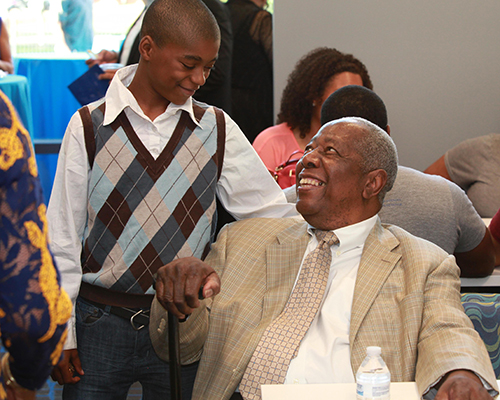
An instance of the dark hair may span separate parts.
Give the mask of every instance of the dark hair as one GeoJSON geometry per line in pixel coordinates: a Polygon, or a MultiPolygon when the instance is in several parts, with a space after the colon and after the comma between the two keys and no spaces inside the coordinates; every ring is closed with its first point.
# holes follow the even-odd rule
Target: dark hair
{"type": "Polygon", "coordinates": [[[384,103],[380,97],[370,89],[363,87],[354,85],[350,85],[341,88],[330,95],[323,104],[321,111],[321,125],[334,120],[345,117],[360,117],[375,124],[385,131],[387,131],[388,120],[386,108],[384,103]]]}
{"type": "Polygon", "coordinates": [[[200,0],[155,0],[149,7],[145,14],[141,30],[141,36],[149,35],[160,48],[167,43],[176,43],[182,45],[201,38],[206,39],[212,39],[216,41],[220,41],[220,31],[216,19],[204,3],[200,0]]]}
{"type": "Polygon", "coordinates": [[[351,72],[360,75],[364,86],[371,89],[373,88],[367,69],[363,63],[350,54],[345,54],[333,48],[322,47],[313,50],[301,58],[288,78],[287,83],[282,95],[280,110],[278,117],[278,123],[286,122],[292,129],[298,128],[300,132],[301,137],[305,137],[306,133],[309,132],[313,109],[312,103],[323,95],[325,88],[331,77],[343,72],[351,72]]]}

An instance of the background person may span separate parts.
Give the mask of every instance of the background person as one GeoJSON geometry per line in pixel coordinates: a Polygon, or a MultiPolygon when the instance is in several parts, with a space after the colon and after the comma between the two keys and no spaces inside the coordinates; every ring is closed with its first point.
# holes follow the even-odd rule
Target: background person
{"type": "Polygon", "coordinates": [[[232,116],[231,90],[232,57],[233,49],[233,37],[230,12],[224,3],[219,0],[202,0],[210,10],[216,19],[221,33],[221,41],[217,60],[204,85],[194,94],[193,98],[197,100],[220,108],[232,116]]]}
{"type": "Polygon", "coordinates": [[[264,9],[267,5],[267,0],[228,0],[226,4],[230,11],[233,36],[233,51],[231,81],[231,116],[242,130],[249,141],[253,142],[258,133],[268,127],[273,125],[274,116],[273,109],[273,66],[272,15],[264,9]]]}
{"type": "Polygon", "coordinates": [[[64,36],[65,41],[68,47],[71,51],[84,52],[92,48],[94,32],[93,31],[93,0],[63,0],[61,3],[62,11],[59,15],[59,19],[64,36]]]}
{"type": "MultiPolygon", "coordinates": [[[[141,13],[129,29],[119,51],[109,50],[103,49],[94,57],[89,58],[86,62],[89,68],[97,64],[101,65],[102,64],[117,63],[123,65],[129,65],[138,63],[140,57],[139,44],[141,37],[140,33],[142,24],[146,10],[153,1],[154,0],[143,0],[145,5],[143,10],[141,13]]],[[[116,72],[116,69],[107,69],[99,78],[111,80],[116,72]]]]}
{"type": "Polygon", "coordinates": [[[482,218],[491,218],[500,207],[500,134],[493,133],[488,135],[469,139],[457,145],[448,151],[425,170],[425,173],[442,176],[460,186],[465,191],[482,218]]]}
{"type": "Polygon", "coordinates": [[[34,152],[29,134],[22,125],[12,105],[5,95],[0,90],[0,287],[0,328],[2,341],[7,352],[3,356],[1,363],[0,386],[0,399],[35,399],[35,391],[43,386],[53,367],[59,361],[66,335],[66,323],[71,313],[71,303],[65,291],[59,285],[59,274],[56,268],[48,245],[47,224],[41,186],[38,175],[34,152]]]}
{"type": "Polygon", "coordinates": [[[398,161],[394,144],[388,135],[376,125],[359,118],[348,118],[325,124],[310,143],[297,169],[299,183],[297,209],[305,219],[251,219],[234,223],[223,229],[205,262],[191,258],[176,260],[159,271],[150,329],[155,349],[163,358],[168,359],[165,307],[180,318],[192,314],[179,328],[184,358],[201,359],[192,398],[207,400],[260,399],[260,384],[354,383],[354,375],[365,356],[367,346],[380,346],[394,382],[416,380],[419,394],[427,399],[490,399],[499,392],[493,370],[484,344],[461,306],[459,271],[454,258],[432,243],[414,236],[395,226],[381,224],[377,214],[396,177],[398,161]],[[196,294],[202,285],[205,298],[216,297],[200,304],[196,294]]]}
{"type": "Polygon", "coordinates": [[[13,65],[11,51],[8,32],[0,16],[0,70],[12,74],[14,73],[14,67],[13,65]]]}
{"type": "Polygon", "coordinates": [[[495,247],[496,261],[495,265],[500,266],[500,209],[499,209],[492,219],[489,225],[489,227],[491,234],[494,246],[495,247]]]}
{"type": "Polygon", "coordinates": [[[290,158],[291,154],[298,151],[302,153],[306,145],[317,132],[321,126],[320,115],[322,104],[332,92],[346,85],[360,85],[372,89],[372,84],[367,70],[363,63],[350,54],[345,54],[333,48],[322,47],[313,50],[301,58],[288,78],[287,83],[282,95],[280,110],[278,116],[278,125],[269,128],[260,133],[254,141],[253,146],[269,170],[274,172],[278,166],[290,158]]]}

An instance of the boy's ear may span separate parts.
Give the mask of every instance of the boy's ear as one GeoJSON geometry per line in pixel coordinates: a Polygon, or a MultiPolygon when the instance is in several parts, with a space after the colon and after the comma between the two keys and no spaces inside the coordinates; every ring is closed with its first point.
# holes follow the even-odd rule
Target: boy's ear
{"type": "Polygon", "coordinates": [[[141,38],[139,45],[139,51],[143,59],[148,60],[151,58],[151,53],[153,49],[155,46],[155,44],[153,40],[149,35],[145,35],[145,36],[141,38]]]}

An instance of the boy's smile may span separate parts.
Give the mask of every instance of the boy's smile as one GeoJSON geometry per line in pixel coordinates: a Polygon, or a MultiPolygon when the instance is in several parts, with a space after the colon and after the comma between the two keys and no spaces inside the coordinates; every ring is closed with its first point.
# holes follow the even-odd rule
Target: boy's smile
{"type": "Polygon", "coordinates": [[[188,44],[168,43],[161,47],[157,46],[152,40],[148,60],[148,81],[152,92],[175,104],[180,105],[185,103],[200,87],[204,85],[216,61],[220,42],[208,39],[193,40],[188,44]]]}

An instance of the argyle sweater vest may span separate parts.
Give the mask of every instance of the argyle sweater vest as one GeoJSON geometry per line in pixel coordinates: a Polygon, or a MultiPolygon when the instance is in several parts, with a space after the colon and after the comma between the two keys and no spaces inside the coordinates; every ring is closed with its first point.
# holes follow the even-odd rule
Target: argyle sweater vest
{"type": "Polygon", "coordinates": [[[109,125],[103,126],[105,103],[90,112],[86,106],[79,110],[83,122],[86,148],[91,170],[88,203],[87,221],[82,252],[83,281],[117,291],[139,294],[152,293],[153,274],[162,266],[177,258],[192,256],[204,258],[213,239],[216,225],[216,186],[222,167],[225,142],[225,120],[222,110],[193,101],[194,114],[201,127],[194,123],[187,112],[183,111],[171,138],[158,158],[154,159],[134,131],[124,111],[109,125]]]}

